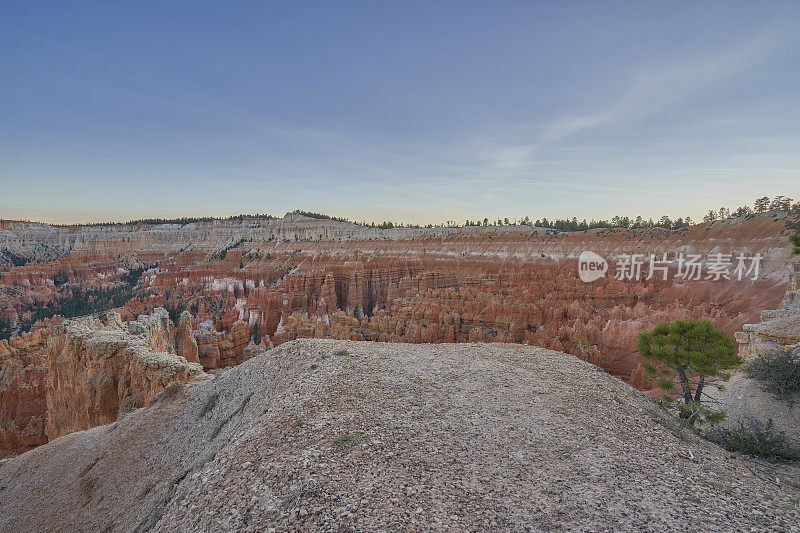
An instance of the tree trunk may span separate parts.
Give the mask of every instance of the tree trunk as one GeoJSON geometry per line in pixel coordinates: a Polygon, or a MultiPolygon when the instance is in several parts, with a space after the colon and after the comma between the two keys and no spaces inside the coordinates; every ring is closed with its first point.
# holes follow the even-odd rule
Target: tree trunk
{"type": "Polygon", "coordinates": [[[693,400],[691,388],[688,378],[686,374],[686,369],[688,365],[684,365],[677,368],[677,372],[679,376],[680,382],[682,389],[684,401],[687,404],[692,402],[693,400]]]}
{"type": "Polygon", "coordinates": [[[694,401],[696,402],[700,402],[702,397],[703,396],[701,396],[704,385],[704,377],[701,377],[701,378],[697,386],[695,393],[694,401]]]}

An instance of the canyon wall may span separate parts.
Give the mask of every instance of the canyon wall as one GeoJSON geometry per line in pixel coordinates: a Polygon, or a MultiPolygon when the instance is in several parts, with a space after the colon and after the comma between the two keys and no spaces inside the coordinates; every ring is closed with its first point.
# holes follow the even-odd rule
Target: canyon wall
{"type": "Polygon", "coordinates": [[[140,316],[136,321],[124,323],[117,313],[108,313],[105,323],[94,317],[83,317],[0,342],[0,452],[19,452],[44,443],[67,433],[113,422],[121,415],[148,404],[152,398],[170,384],[196,381],[210,378],[199,365],[173,353],[177,334],[165,310],[157,309],[153,314],[140,316]]]}
{"type": "Polygon", "coordinates": [[[788,289],[777,309],[761,311],[759,322],[743,325],[742,331],[736,333],[736,337],[739,347],[739,354],[746,358],[751,359],[774,352],[787,347],[800,344],[800,274],[797,270],[797,266],[793,264],[788,289]]]}
{"type": "Polygon", "coordinates": [[[142,316],[136,321],[122,324],[118,316],[112,313],[106,324],[90,317],[73,320],[57,327],[48,338],[47,349],[48,376],[46,436],[51,440],[66,433],[112,422],[120,415],[146,405],[158,393],[166,388],[170,383],[195,381],[207,377],[198,363],[191,363],[166,351],[174,351],[174,333],[166,311],[159,309],[151,315],[142,316]]]}
{"type": "Polygon", "coordinates": [[[727,220],[680,229],[602,229],[565,233],[522,226],[382,229],[291,214],[281,219],[252,219],[175,224],[60,227],[6,222],[0,227],[0,246],[33,256],[36,262],[14,267],[0,265],[0,316],[6,316],[14,335],[27,323],[34,329],[55,326],[70,303],[81,298],[93,303],[112,292],[120,297],[107,300],[124,321],[134,321],[162,306],[170,310],[177,325],[154,350],[175,352],[209,370],[240,364],[256,350],[304,337],[403,342],[509,342],[533,344],[582,356],[575,337],[587,338],[593,348],[588,360],[640,387],[641,370],[634,344],[637,333],[664,320],[705,317],[730,334],[758,321],[761,310],[776,308],[785,292],[791,258],[786,214],[775,213],[727,220]],[[681,280],[672,266],[669,279],[615,279],[614,270],[627,255],[699,255],[704,265],[716,254],[737,254],[760,255],[760,269],[755,279],[681,280]],[[609,274],[593,283],[583,283],[577,276],[577,256],[589,249],[609,260],[609,274]]]}
{"type": "Polygon", "coordinates": [[[221,254],[231,248],[255,248],[265,251],[299,249],[308,252],[341,252],[347,250],[379,251],[395,254],[417,254],[427,252],[480,256],[495,254],[502,256],[533,257],[542,254],[553,258],[576,257],[583,250],[592,249],[605,257],[642,250],[648,253],[709,251],[770,250],[763,263],[767,273],[776,270],[787,261],[787,246],[775,237],[785,232],[785,222],[792,217],[785,212],[723,220],[676,230],[658,228],[638,229],[598,229],[566,233],[525,226],[496,226],[409,228],[375,228],[343,222],[310,218],[289,212],[283,219],[220,220],[187,224],[123,224],[88,226],[51,226],[43,224],[8,221],[0,221],[0,264],[10,265],[5,253],[40,262],[75,253],[98,257],[118,257],[134,254],[144,261],[161,259],[170,253],[221,254]]]}
{"type": "Polygon", "coordinates": [[[47,364],[45,351],[47,339],[47,331],[40,331],[24,334],[8,341],[0,339],[0,457],[9,450],[18,451],[29,449],[47,442],[44,429],[47,416],[46,401],[47,379],[47,364]]]}

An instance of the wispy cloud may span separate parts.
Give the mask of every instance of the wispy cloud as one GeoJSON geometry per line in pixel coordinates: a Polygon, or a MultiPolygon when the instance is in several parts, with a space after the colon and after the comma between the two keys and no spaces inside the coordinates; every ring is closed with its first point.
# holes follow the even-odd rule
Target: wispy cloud
{"type": "Polygon", "coordinates": [[[786,39],[782,33],[761,31],[743,42],[723,51],[705,51],[700,55],[682,59],[670,65],[647,68],[635,77],[626,91],[613,103],[592,113],[561,118],[548,125],[541,137],[541,141],[553,143],[594,128],[646,118],[664,110],[692,96],[752,67],[765,60],[785,43],[786,39]]]}

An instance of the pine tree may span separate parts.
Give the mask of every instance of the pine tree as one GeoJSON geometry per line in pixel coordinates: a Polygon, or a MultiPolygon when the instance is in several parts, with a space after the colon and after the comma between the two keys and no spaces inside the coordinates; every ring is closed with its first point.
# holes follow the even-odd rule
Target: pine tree
{"type": "Polygon", "coordinates": [[[724,411],[710,409],[707,404],[713,401],[704,390],[707,386],[723,390],[722,383],[731,378],[727,371],[739,366],[744,362],[736,353],[736,345],[729,335],[716,329],[710,320],[678,320],[659,324],[651,330],[640,333],[636,346],[643,358],[658,362],[655,366],[649,362],[643,365],[645,374],[654,381],[657,387],[667,393],[666,404],[676,404],[681,417],[687,420],[690,425],[704,421],[715,423],[721,421],[725,415],[724,411]]]}
{"type": "Polygon", "coordinates": [[[755,200],[754,211],[757,213],[763,213],[769,210],[770,202],[770,198],[765,196],[755,200]]]}
{"type": "Polygon", "coordinates": [[[792,253],[795,254],[800,254],[800,233],[796,232],[789,237],[793,247],[792,253]]]}
{"type": "Polygon", "coordinates": [[[581,353],[583,360],[588,362],[591,356],[594,352],[595,348],[586,337],[582,336],[575,336],[573,339],[573,343],[578,347],[581,353]]]}

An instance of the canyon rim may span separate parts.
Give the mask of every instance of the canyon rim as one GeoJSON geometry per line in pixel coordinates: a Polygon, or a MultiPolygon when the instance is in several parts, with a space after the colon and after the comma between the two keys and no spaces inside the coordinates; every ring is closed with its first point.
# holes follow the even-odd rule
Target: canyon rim
{"type": "Polygon", "coordinates": [[[0,3],[0,532],[96,532],[625,531],[800,531],[800,69],[800,3],[781,0],[760,5],[713,0],[705,3],[531,2],[231,2],[8,2],[0,3]]]}

